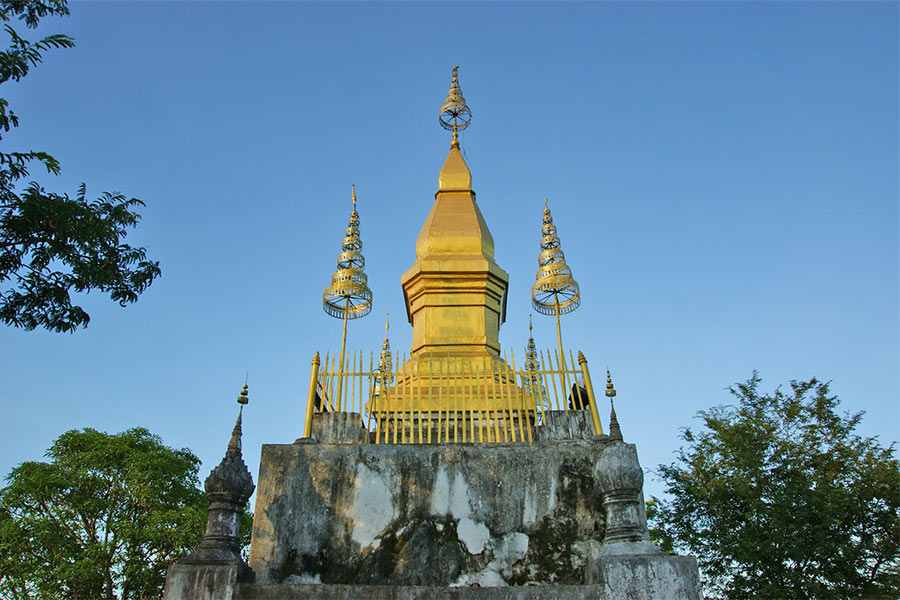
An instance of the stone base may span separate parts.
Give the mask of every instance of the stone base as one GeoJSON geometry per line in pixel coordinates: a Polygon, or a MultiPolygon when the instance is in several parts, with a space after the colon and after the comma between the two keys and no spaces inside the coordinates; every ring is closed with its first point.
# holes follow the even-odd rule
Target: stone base
{"type": "Polygon", "coordinates": [[[235,587],[239,582],[253,581],[253,573],[245,563],[239,559],[221,563],[193,562],[189,558],[180,560],[168,568],[163,600],[236,600],[235,587]]]}
{"type": "Polygon", "coordinates": [[[536,429],[535,437],[542,441],[581,440],[591,441],[595,440],[604,442],[608,440],[607,436],[602,434],[598,437],[595,433],[590,410],[548,411],[543,412],[544,423],[536,429]]]}
{"type": "Polygon", "coordinates": [[[597,585],[496,587],[452,587],[396,586],[272,584],[244,584],[236,586],[233,600],[435,600],[547,600],[603,600],[609,597],[604,586],[597,585]]]}
{"type": "Polygon", "coordinates": [[[361,444],[366,442],[368,435],[363,426],[360,413],[338,412],[327,412],[325,413],[314,413],[312,420],[311,435],[313,439],[301,438],[296,442],[310,442],[340,444],[361,444]]]}
{"type": "Polygon", "coordinates": [[[260,584],[302,584],[309,583],[390,586],[523,586],[536,583],[567,585],[584,584],[584,568],[599,556],[604,530],[603,496],[592,473],[607,444],[600,440],[525,444],[391,445],[323,443],[263,446],[249,563],[260,584]]]}
{"type": "Polygon", "coordinates": [[[550,411],[536,428],[533,443],[459,444],[367,444],[358,414],[323,414],[313,421],[312,436],[291,445],[264,445],[248,567],[236,555],[229,561],[201,551],[175,564],[168,572],[165,600],[369,599],[380,600],[458,599],[511,600],[558,598],[565,600],[700,600],[696,559],[662,554],[648,542],[641,490],[642,472],[633,446],[593,433],[589,411],[550,411]]]}
{"type": "Polygon", "coordinates": [[[631,555],[603,555],[586,569],[585,578],[588,584],[601,585],[604,589],[604,595],[596,597],[611,600],[700,600],[697,560],[691,556],[677,556],[662,554],[635,554],[631,555]]]}

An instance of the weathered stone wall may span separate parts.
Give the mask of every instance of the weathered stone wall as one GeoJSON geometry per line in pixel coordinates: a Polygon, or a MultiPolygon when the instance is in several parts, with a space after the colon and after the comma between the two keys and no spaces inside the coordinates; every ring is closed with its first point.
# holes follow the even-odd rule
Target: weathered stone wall
{"type": "Polygon", "coordinates": [[[605,529],[603,499],[594,472],[607,443],[604,437],[591,440],[537,441],[531,446],[520,444],[426,446],[316,443],[263,446],[252,541],[249,562],[259,583],[315,583],[431,586],[468,585],[584,584],[586,567],[599,556],[605,529]]]}

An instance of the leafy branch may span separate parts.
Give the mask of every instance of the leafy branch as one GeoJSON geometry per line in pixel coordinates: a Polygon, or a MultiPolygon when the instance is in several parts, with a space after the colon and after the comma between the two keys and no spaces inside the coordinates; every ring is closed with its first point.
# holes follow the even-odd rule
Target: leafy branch
{"type": "MultiPolygon", "coordinates": [[[[146,248],[129,246],[122,241],[141,219],[135,208],[145,206],[142,201],[119,194],[104,193],[95,201],[87,201],[83,182],[74,198],[49,192],[34,181],[19,189],[18,182],[29,175],[31,163],[39,163],[53,176],[60,172],[60,163],[46,151],[0,151],[0,283],[10,287],[0,287],[0,322],[27,330],[41,327],[58,332],[71,332],[88,324],[90,317],[82,307],[73,303],[72,294],[100,291],[122,306],[135,302],[161,273],[159,263],[148,259],[146,248]]],[[[68,16],[69,10],[65,0],[0,0],[0,19],[9,38],[8,48],[0,52],[0,84],[19,81],[41,62],[46,51],[74,47],[74,40],[63,34],[54,34],[35,41],[24,39],[9,23],[16,18],[29,28],[35,28],[43,16],[68,16]]],[[[19,126],[19,119],[5,98],[0,98],[0,133],[19,126]]]]}

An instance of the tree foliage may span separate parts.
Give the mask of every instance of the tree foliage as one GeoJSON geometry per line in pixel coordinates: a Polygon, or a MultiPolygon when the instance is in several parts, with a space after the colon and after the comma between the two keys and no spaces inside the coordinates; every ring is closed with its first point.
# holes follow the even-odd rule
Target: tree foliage
{"type": "MultiPolygon", "coordinates": [[[[94,202],[87,201],[84,183],[74,197],[49,192],[35,182],[19,185],[27,177],[32,163],[40,164],[51,174],[59,174],[60,163],[45,151],[0,151],[0,287],[0,322],[29,330],[41,327],[59,332],[85,327],[91,318],[83,308],[72,303],[71,293],[102,292],[123,306],[135,302],[160,274],[159,263],[147,259],[146,249],[122,243],[128,231],[138,223],[140,216],[133,208],[144,205],[140,200],[119,194],[104,193],[94,202]]],[[[0,18],[10,39],[9,46],[0,53],[0,85],[19,81],[41,62],[47,50],[74,47],[74,39],[62,34],[54,34],[35,41],[24,40],[9,23],[17,18],[29,28],[35,28],[43,17],[69,15],[65,0],[0,0],[0,18]]],[[[20,124],[6,99],[0,97],[0,137],[20,124]]]]}
{"type": "MultiPolygon", "coordinates": [[[[113,435],[89,429],[68,431],[58,438],[47,452],[48,462],[25,462],[8,474],[6,487],[0,491],[0,597],[10,600],[69,598],[80,599],[145,599],[161,597],[167,567],[201,540],[205,528],[207,503],[197,478],[199,459],[187,449],[176,450],[163,445],[160,439],[141,427],[113,435]]],[[[243,545],[248,545],[251,517],[247,511],[241,523],[243,545]]]]}
{"type": "Polygon", "coordinates": [[[674,463],[658,467],[671,500],[655,502],[653,524],[658,540],[698,556],[708,593],[725,598],[895,598],[900,588],[900,465],[894,455],[894,444],[883,448],[875,438],[862,438],[854,432],[863,414],[838,415],[838,398],[830,394],[828,384],[815,380],[790,383],[790,392],[778,388],[770,395],[759,392],[760,379],[755,372],[750,380],[729,389],[737,404],[698,412],[704,427],[698,431],[683,429],[681,437],[684,442],[674,463]]]}

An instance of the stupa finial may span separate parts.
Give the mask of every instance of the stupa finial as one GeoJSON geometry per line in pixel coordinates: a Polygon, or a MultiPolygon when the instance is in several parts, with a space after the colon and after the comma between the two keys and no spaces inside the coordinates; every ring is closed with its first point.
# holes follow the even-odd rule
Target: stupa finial
{"type": "Polygon", "coordinates": [[[459,148],[458,136],[458,132],[467,128],[471,121],[472,116],[460,89],[458,78],[458,65],[453,67],[451,83],[447,97],[441,108],[439,115],[439,121],[442,127],[453,133],[451,147],[455,148],[459,148]]]}

